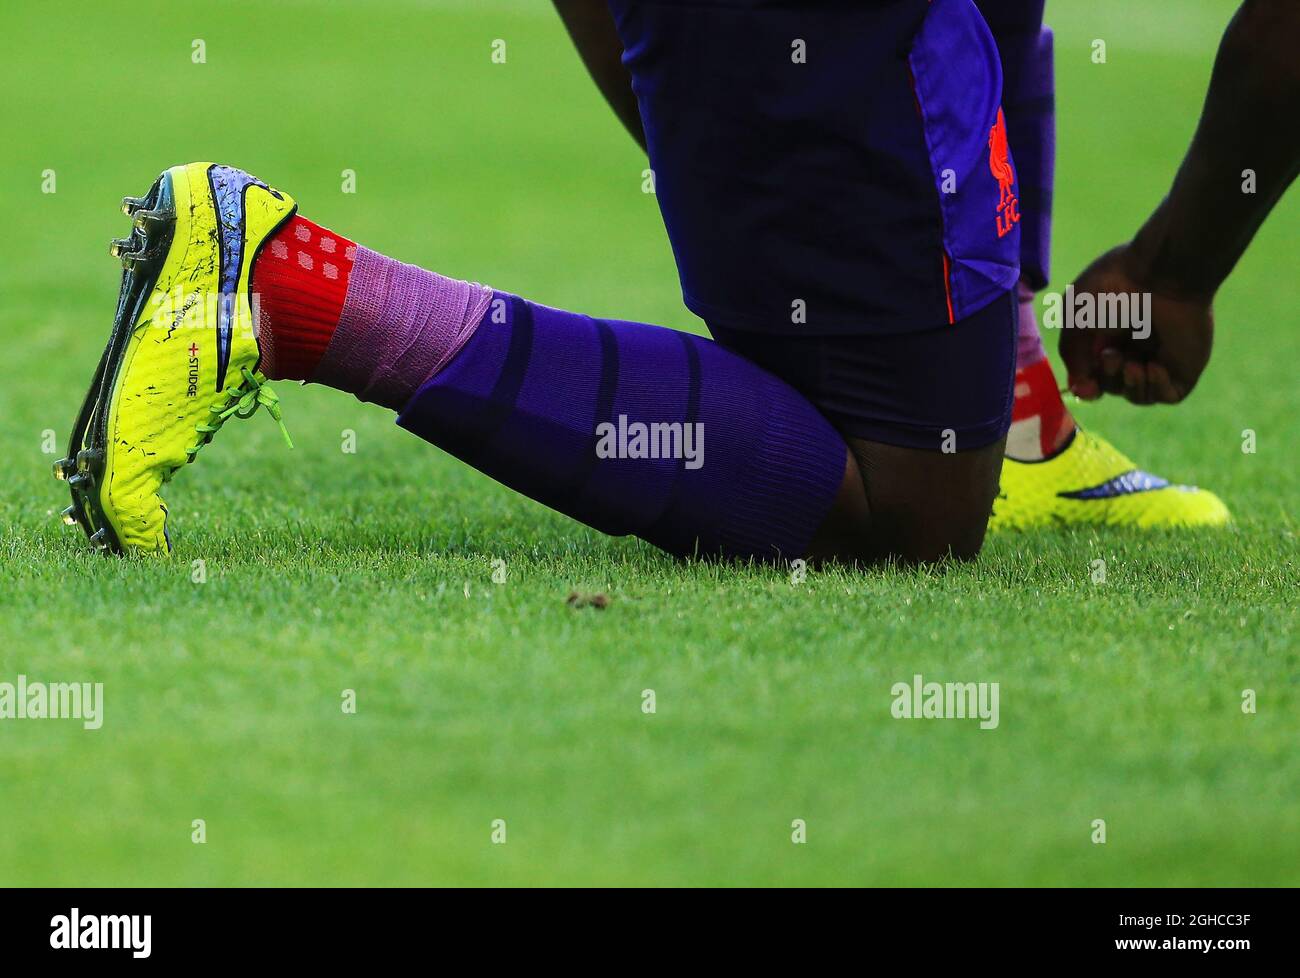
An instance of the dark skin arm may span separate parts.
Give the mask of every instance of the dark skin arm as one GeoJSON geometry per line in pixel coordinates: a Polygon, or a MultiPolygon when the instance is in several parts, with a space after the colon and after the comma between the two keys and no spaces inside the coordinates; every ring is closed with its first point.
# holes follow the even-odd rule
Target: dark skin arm
{"type": "Polygon", "coordinates": [[[633,92],[630,74],[622,62],[623,46],[615,27],[613,16],[604,0],[554,0],[558,12],[593,80],[615,113],[641,147],[646,150],[646,142],[636,98],[633,92]]]}
{"type": "Polygon", "coordinates": [[[1167,197],[1129,243],[1116,247],[1093,262],[1075,282],[1076,293],[1148,293],[1152,296],[1151,335],[1142,341],[1126,330],[1063,329],[1059,349],[1069,373],[1069,388],[1085,400],[1118,393],[1137,404],[1176,403],[1188,396],[1209,361],[1214,327],[1212,300],[1273,207],[1300,171],[1300,2],[1296,0],[1245,0],[1227,29],[1217,57],[1198,129],[1167,197]],[[1255,193],[1242,192],[1247,169],[1255,174],[1255,193]]]}

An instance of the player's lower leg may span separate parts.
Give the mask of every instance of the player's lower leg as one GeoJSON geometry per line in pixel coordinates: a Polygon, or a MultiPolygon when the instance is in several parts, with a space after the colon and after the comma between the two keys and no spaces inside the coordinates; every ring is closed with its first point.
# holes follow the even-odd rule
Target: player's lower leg
{"type": "Polygon", "coordinates": [[[73,432],[71,452],[56,470],[72,484],[73,504],[66,514],[104,548],[120,551],[170,550],[161,486],[208,443],[227,420],[266,408],[279,419],[277,400],[265,381],[270,377],[317,380],[400,411],[399,423],[525,494],[610,534],[636,534],[672,553],[777,559],[804,556],[848,489],[861,487],[845,442],[810,404],[781,381],[704,338],[641,324],[616,323],[557,310],[390,260],[295,216],[293,200],[236,169],[193,163],[166,172],[146,198],[126,202],[136,230],[114,250],[127,266],[112,337],[73,432]],[[261,330],[254,333],[254,292],[261,305],[261,330]]]}
{"type": "Polygon", "coordinates": [[[857,439],[845,442],[801,395],[774,375],[707,339],[640,323],[594,319],[435,274],[356,246],[346,288],[322,276],[322,243],[330,255],[355,246],[299,217],[275,236],[253,271],[261,301],[266,368],[271,376],[320,382],[400,411],[398,423],[535,500],[610,534],[635,534],[674,554],[745,557],[924,561],[973,556],[980,550],[1002,454],[1001,443],[955,454],[908,449],[857,439]],[[659,451],[656,428],[680,438],[684,453],[659,451]]]}
{"type": "Polygon", "coordinates": [[[1175,485],[1141,470],[1103,438],[1077,426],[1065,404],[1043,346],[1033,308],[1032,292],[1021,286],[1015,398],[999,494],[989,528],[1028,528],[1079,523],[1152,527],[1185,527],[1222,525],[1230,519],[1226,507],[1214,494],[1193,486],[1175,485]]]}
{"type": "Polygon", "coordinates": [[[846,479],[846,448],[842,439],[808,403],[784,383],[706,339],[641,323],[616,322],[570,313],[395,261],[297,218],[272,240],[254,268],[254,287],[261,298],[265,367],[271,376],[320,382],[400,412],[398,423],[517,491],[609,534],[635,534],[671,553],[776,559],[807,556],[846,479]],[[328,255],[355,250],[355,262],[337,269],[347,286],[323,277],[323,245],[328,255]]]}

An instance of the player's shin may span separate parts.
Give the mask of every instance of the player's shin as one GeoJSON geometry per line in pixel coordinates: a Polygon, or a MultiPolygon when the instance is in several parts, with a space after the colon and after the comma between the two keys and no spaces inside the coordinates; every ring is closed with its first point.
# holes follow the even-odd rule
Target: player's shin
{"type": "Polygon", "coordinates": [[[510,487],[608,534],[634,534],[675,555],[712,555],[773,560],[803,556],[828,514],[845,475],[846,445],[825,419],[787,384],[707,339],[639,323],[602,320],[546,307],[389,259],[299,218],[271,241],[256,269],[269,373],[326,384],[402,412],[399,423],[510,487]]]}
{"type": "Polygon", "coordinates": [[[540,306],[511,295],[495,293],[482,323],[458,355],[419,389],[398,422],[508,486],[604,532],[636,535],[673,554],[782,560],[803,556],[831,510],[845,473],[846,445],[826,420],[788,385],[707,339],[645,324],[603,320],[540,306]]]}

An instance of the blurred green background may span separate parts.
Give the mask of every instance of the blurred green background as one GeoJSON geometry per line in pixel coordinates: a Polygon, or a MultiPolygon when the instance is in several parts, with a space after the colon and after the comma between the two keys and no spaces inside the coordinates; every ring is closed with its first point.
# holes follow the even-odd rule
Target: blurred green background
{"type": "MultiPolygon", "coordinates": [[[[1216,359],[1191,401],[1174,410],[1085,405],[1078,414],[1153,472],[1218,490],[1239,518],[1229,532],[1197,535],[1060,532],[992,538],[980,563],[948,572],[818,572],[796,587],[779,571],[677,564],[635,540],[609,540],[510,493],[394,427],[389,413],[323,389],[280,386],[297,449],[287,453],[269,421],[237,426],[171,487],[173,560],[101,560],[56,519],[66,491],[50,479],[45,431],[63,441],[110,326],[118,274],[106,244],[127,229],[116,205],[173,163],[205,158],[236,164],[295,194],[305,215],[388,254],[558,306],[699,330],[684,308],[653,197],[641,193],[642,159],[588,80],[548,3],[369,1],[364,4],[181,1],[3,5],[1,203],[10,223],[0,242],[0,680],[105,682],[104,728],[59,721],[0,721],[0,884],[1292,884],[1300,883],[1300,662],[1296,641],[1296,193],[1277,210],[1221,296],[1216,359]],[[928,679],[1000,681],[1002,726],[892,721],[889,686],[920,672],[928,679]],[[568,607],[571,590],[607,592],[605,611],[568,607]],[[807,821],[808,844],[791,844],[791,820],[807,821]],[[1089,842],[1095,818],[1107,820],[1108,844],[1089,842]],[[1093,559],[1108,561],[1104,587],[1089,580],[1093,559]],[[1245,688],[1257,690],[1259,713],[1240,712],[1245,688]],[[358,714],[341,713],[342,690],[356,690],[358,714]],[[506,820],[507,844],[491,843],[493,819],[506,820]],[[207,843],[191,843],[192,820],[206,820],[207,843]],[[1257,454],[1240,451],[1245,428],[1257,432],[1257,454]],[[193,559],[206,561],[207,583],[191,583],[193,559]],[[656,691],[657,714],[641,713],[644,689],[656,691]],[[343,170],[356,171],[356,194],[341,193],[343,170]],[[357,454],[340,452],[344,431],[356,431],[357,454]],[[191,63],[193,40],[205,41],[206,64],[191,63]],[[506,583],[492,583],[492,560],[505,560],[506,583]]],[[[1193,127],[1230,0],[1143,6],[1117,0],[1051,0],[1047,17],[1057,30],[1059,141],[1054,287],[1134,229],[1164,192],[1193,127]],[[1091,62],[1093,39],[1107,41],[1107,63],[1091,62]]]]}

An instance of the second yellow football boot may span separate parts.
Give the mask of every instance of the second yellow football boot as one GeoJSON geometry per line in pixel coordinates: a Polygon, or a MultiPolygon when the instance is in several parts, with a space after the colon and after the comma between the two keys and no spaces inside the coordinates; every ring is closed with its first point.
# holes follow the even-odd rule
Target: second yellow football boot
{"type": "Polygon", "coordinates": [[[1026,529],[1077,524],[1118,526],[1187,528],[1225,525],[1231,517],[1227,508],[1215,494],[1194,486],[1176,485],[1139,469],[1133,462],[1099,436],[1077,428],[1070,442],[1056,454],[1042,461],[1022,462],[1005,458],[998,492],[989,526],[991,530],[1026,529]]]}

